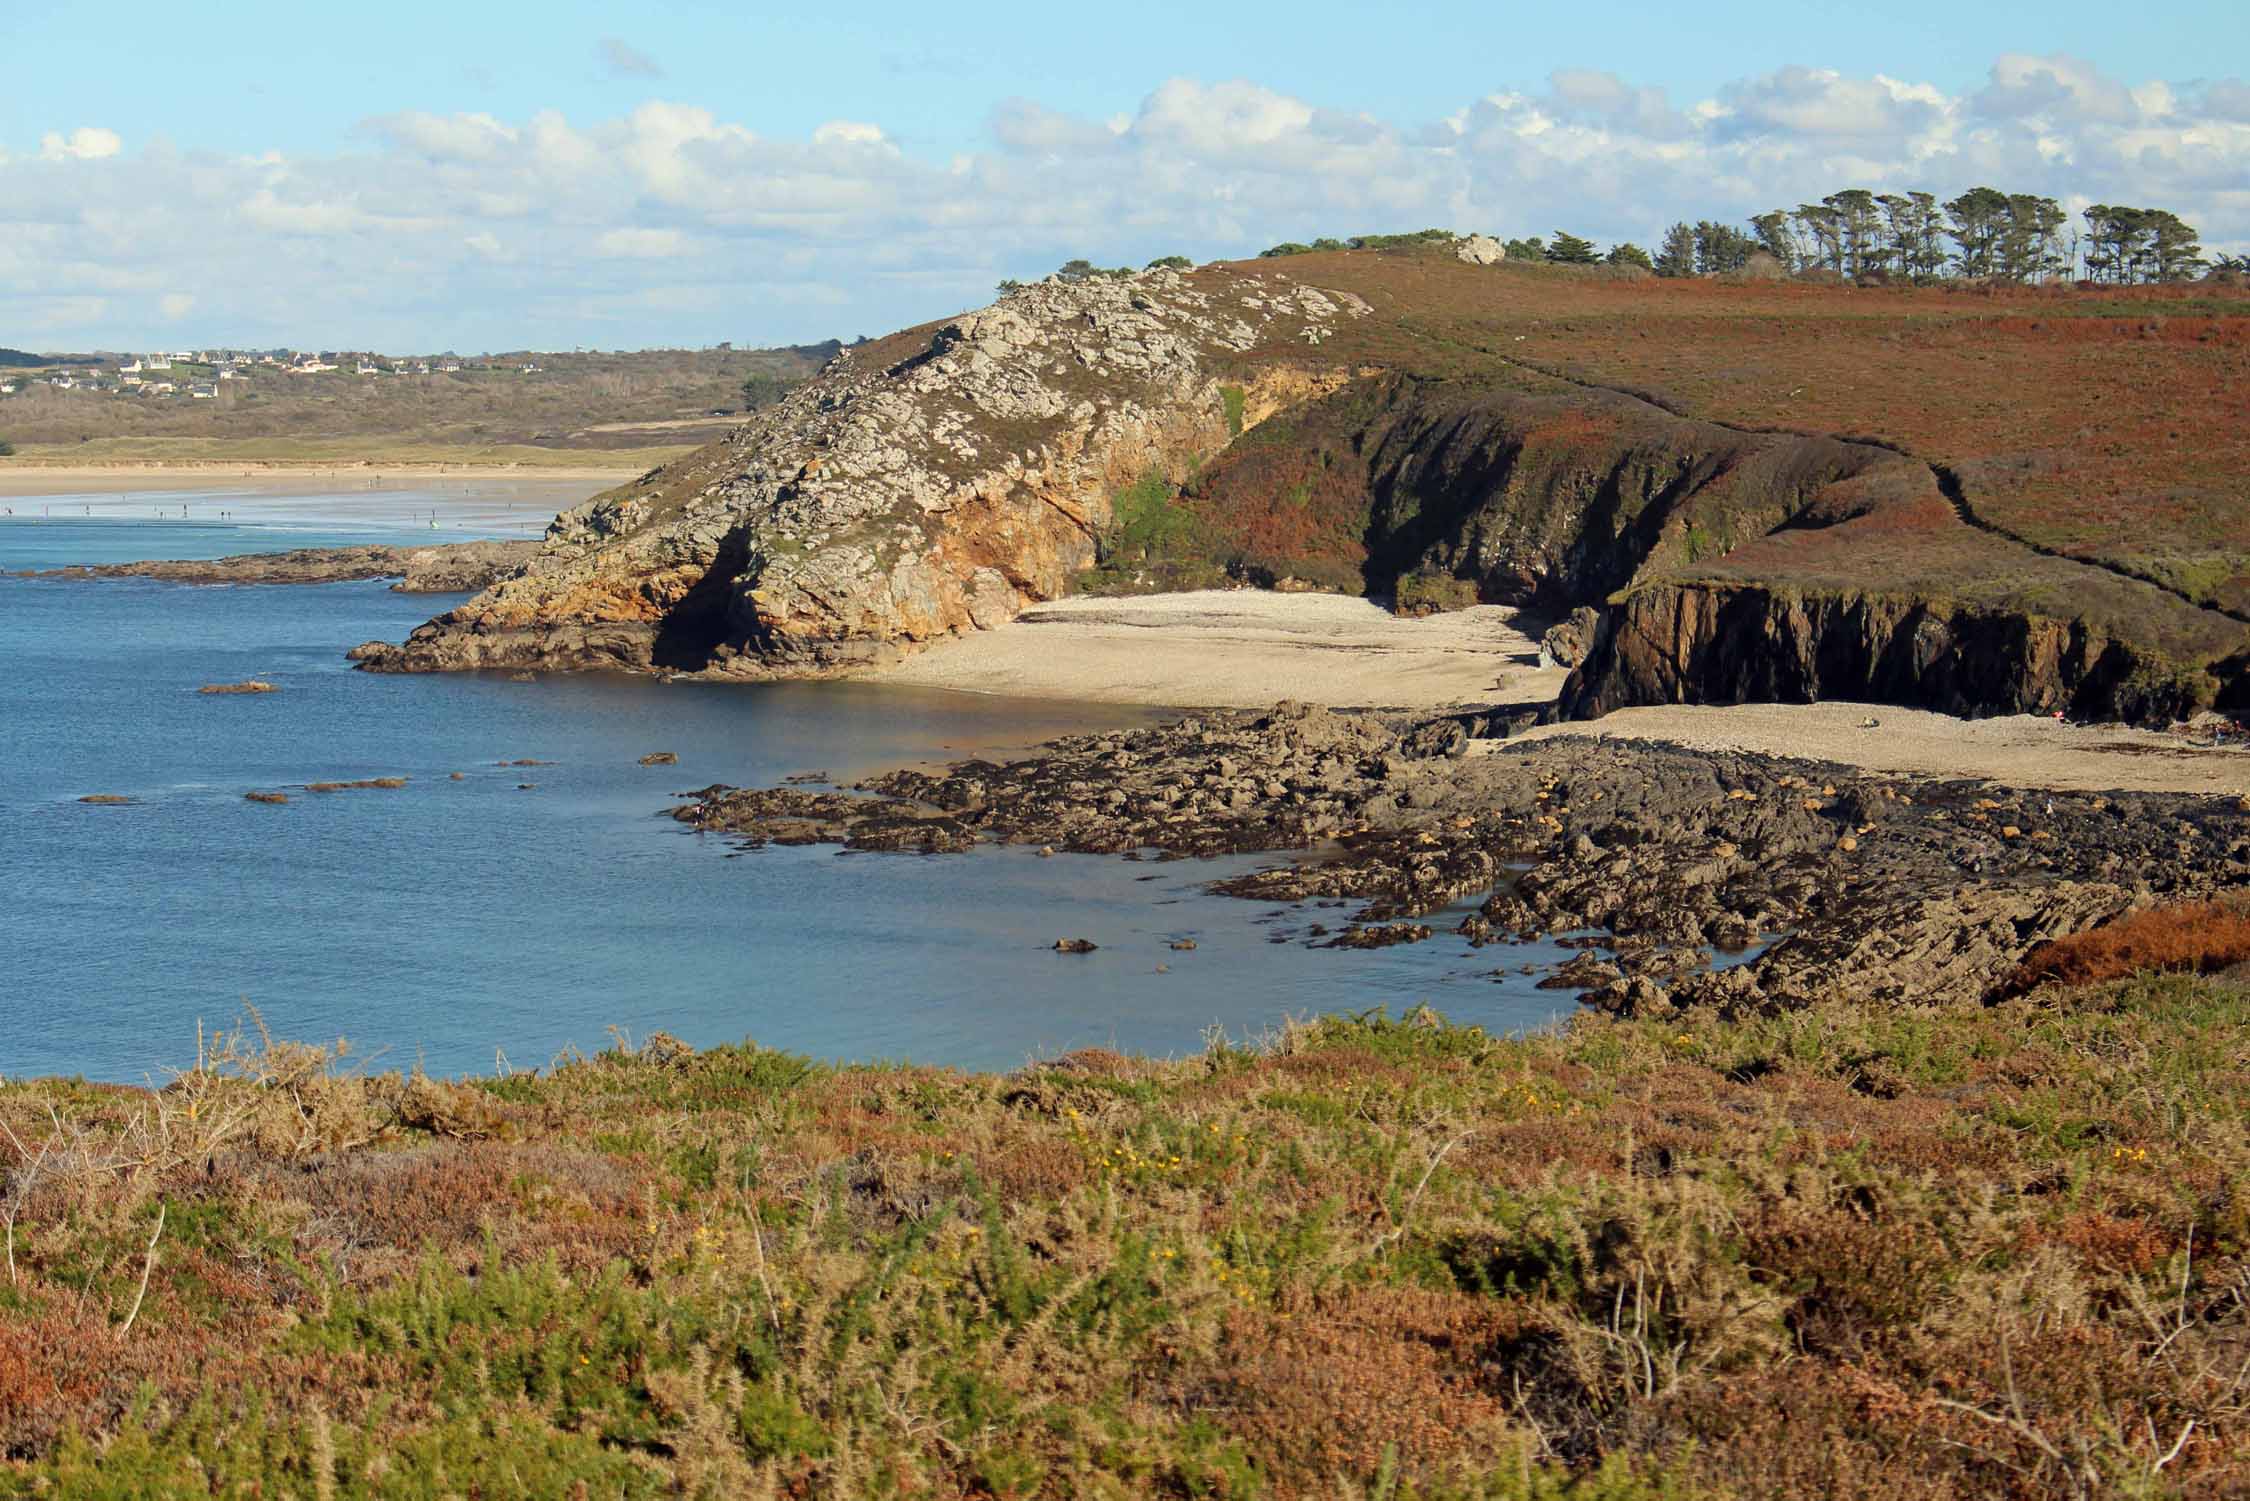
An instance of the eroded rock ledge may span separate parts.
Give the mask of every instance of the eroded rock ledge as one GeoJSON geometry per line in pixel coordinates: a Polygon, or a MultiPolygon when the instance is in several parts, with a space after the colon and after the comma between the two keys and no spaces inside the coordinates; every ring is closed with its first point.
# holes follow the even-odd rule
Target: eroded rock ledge
{"type": "Polygon", "coordinates": [[[1339,322],[1367,315],[1366,303],[1275,275],[1152,273],[1020,287],[978,313],[845,351],[818,377],[720,442],[557,518],[530,569],[417,630],[404,645],[369,643],[352,655],[371,670],[648,668],[736,677],[815,676],[888,661],[946,635],[1001,623],[1031,602],[1062,596],[1090,558],[1116,492],[1152,471],[1176,477],[1271,411],[1331,388],[1346,377],[1317,354],[1339,322]],[[1225,372],[1261,349],[1269,357],[1244,375],[1225,372]]]}
{"type": "Polygon", "coordinates": [[[60,579],[141,578],[192,584],[310,584],[396,578],[395,591],[409,593],[466,593],[483,589],[520,573],[540,549],[534,541],[473,541],[422,547],[360,546],[300,549],[277,553],[233,555],[210,560],[163,560],[84,566],[24,573],[17,576],[60,579]]]}
{"type": "Polygon", "coordinates": [[[2035,944],[2153,902],[2189,899],[2250,879],[2250,808],[2237,798],[2012,791],[1983,784],[1867,775],[1828,765],[1619,742],[1556,739],[1518,747],[1477,743],[1463,721],[1388,719],[1286,705],[1269,715],[1216,714],[1126,733],[1059,739],[1017,763],[962,762],[938,773],[903,771],[865,781],[854,793],[706,788],[674,811],[685,825],[755,844],[829,842],[865,850],[950,853],[987,839],[1073,851],[1201,856],[1248,851],[1327,850],[1327,854],[1219,884],[1218,892],[1264,901],[1349,900],[1353,927],[1396,942],[1399,923],[1484,895],[1482,907],[1453,930],[1476,945],[1591,928],[1607,931],[1609,958],[1576,974],[1596,1004],[1648,1014],[1695,1003],[1738,1009],[1787,1008],[1823,998],[1914,1004],[1985,998],[2035,944]],[[1712,956],[1762,946],[1750,962],[1713,971],[1712,956]]]}

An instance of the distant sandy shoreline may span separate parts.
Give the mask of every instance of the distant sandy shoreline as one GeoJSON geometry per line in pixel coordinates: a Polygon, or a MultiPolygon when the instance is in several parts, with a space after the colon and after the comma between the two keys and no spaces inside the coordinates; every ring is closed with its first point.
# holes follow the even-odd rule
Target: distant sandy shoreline
{"type": "Polygon", "coordinates": [[[644,470],[555,465],[549,466],[357,462],[149,461],[90,462],[85,464],[23,464],[0,460],[0,495],[78,494],[93,490],[179,489],[260,481],[299,485],[310,479],[420,483],[435,481],[506,482],[521,481],[584,484],[586,496],[638,477],[644,470]]]}
{"type": "MultiPolygon", "coordinates": [[[[237,473],[221,468],[184,472],[166,469],[58,471],[0,469],[0,528],[73,520],[156,523],[174,521],[303,529],[429,532],[444,540],[523,538],[540,535],[554,516],[608,487],[602,474],[583,471],[555,473],[476,471],[321,470],[237,473]]],[[[247,539],[233,551],[258,551],[256,544],[247,539]]]]}
{"type": "MultiPolygon", "coordinates": [[[[872,676],[878,681],[980,693],[1182,708],[1263,708],[1288,698],[1340,708],[1538,708],[1554,702],[1566,674],[1539,664],[1537,644],[1510,610],[1486,606],[1409,621],[1362,599],[1242,590],[1112,599],[1077,598],[1036,606],[1014,622],[936,647],[872,676]]],[[[1479,754],[1532,740],[1607,737],[1829,762],[1865,770],[1928,777],[1982,779],[2025,789],[2250,794],[2250,749],[2196,746],[2172,735],[2113,725],[2076,725],[2030,715],[1972,721],[1894,706],[1831,702],[1811,705],[1667,706],[1622,710],[1600,719],[1542,726],[1512,740],[1474,742],[1479,754]]]]}

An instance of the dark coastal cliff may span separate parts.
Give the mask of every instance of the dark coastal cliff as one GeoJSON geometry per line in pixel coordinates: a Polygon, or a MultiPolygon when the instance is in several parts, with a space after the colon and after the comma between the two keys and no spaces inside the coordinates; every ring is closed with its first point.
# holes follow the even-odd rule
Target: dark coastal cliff
{"type": "Polygon", "coordinates": [[[1893,703],[1964,715],[2065,712],[2073,718],[2165,723],[2192,713],[2228,688],[2239,693],[2243,663],[2224,663],[2208,694],[2199,692],[2195,677],[2086,621],[1955,606],[1920,598],[1839,593],[1810,596],[1767,587],[1659,581],[1633,591],[1600,614],[1593,642],[1562,691],[1561,713],[1589,719],[1632,704],[1810,702],[1825,699],[1893,703]]]}
{"type": "Polygon", "coordinates": [[[1276,419],[1235,445],[1182,498],[1202,525],[1197,544],[1236,576],[1326,576],[1420,609],[1484,601],[1522,606],[1555,618],[1590,609],[1594,625],[1559,705],[1566,717],[1594,717],[1628,705],[1853,699],[1923,706],[1963,715],[2064,711],[2076,717],[2160,722],[2243,696],[2249,632],[2238,622],[2147,582],[2035,550],[1976,526],[1946,494],[1945,478],[1920,459],[1874,442],[1742,430],[1678,416],[1625,393],[1387,377],[1363,380],[1276,419]],[[1327,539],[1325,556],[1290,548],[1270,519],[1276,509],[1319,516],[1293,538],[1327,539]]]}

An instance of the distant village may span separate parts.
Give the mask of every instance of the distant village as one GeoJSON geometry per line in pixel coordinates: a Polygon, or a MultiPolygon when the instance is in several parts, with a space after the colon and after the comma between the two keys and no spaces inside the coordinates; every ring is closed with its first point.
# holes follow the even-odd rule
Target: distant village
{"type": "Polygon", "coordinates": [[[447,357],[397,358],[368,353],[279,349],[263,351],[212,350],[120,356],[87,365],[74,364],[33,373],[0,376],[0,397],[16,395],[35,386],[145,399],[217,400],[259,378],[332,375],[370,378],[448,375],[471,371],[535,374],[543,369],[536,361],[514,362],[447,357]]]}

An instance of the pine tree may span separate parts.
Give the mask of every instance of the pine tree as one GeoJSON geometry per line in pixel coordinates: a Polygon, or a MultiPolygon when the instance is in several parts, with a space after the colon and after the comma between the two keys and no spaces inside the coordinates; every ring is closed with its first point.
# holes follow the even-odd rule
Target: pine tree
{"type": "Polygon", "coordinates": [[[1645,270],[1654,270],[1654,264],[1646,251],[1633,242],[1621,242],[1610,250],[1604,259],[1606,264],[1614,266],[1636,266],[1645,270]]]}
{"type": "Polygon", "coordinates": [[[1684,222],[1677,222],[1667,231],[1653,266],[1659,276],[1670,278],[1682,278],[1694,275],[1696,271],[1696,243],[1694,231],[1684,222]]]}
{"type": "Polygon", "coordinates": [[[1949,233],[1957,245],[1956,264],[1963,277],[1986,278],[1999,272],[1999,250],[2009,217],[2008,196],[1988,187],[1977,187],[1944,205],[1949,233]]]}
{"type": "Polygon", "coordinates": [[[1857,281],[1865,272],[1871,255],[1875,252],[1878,211],[1875,195],[1864,189],[1847,189],[1828,195],[1822,205],[1830,211],[1837,238],[1836,269],[1857,281]]]}
{"type": "Polygon", "coordinates": [[[2149,253],[2154,279],[2166,282],[2188,281],[2204,265],[2197,230],[2166,210],[2149,210],[2149,253]]]}
{"type": "Polygon", "coordinates": [[[1785,270],[1796,270],[1801,257],[1801,252],[1790,226],[1790,215],[1785,210],[1776,210],[1753,217],[1750,222],[1760,248],[1780,262],[1785,270]]]}
{"type": "Polygon", "coordinates": [[[1705,219],[1697,223],[1693,230],[1697,268],[1704,274],[1717,275],[1741,270],[1757,245],[1749,237],[1727,225],[1705,219]]]}
{"type": "Polygon", "coordinates": [[[1545,248],[1546,259],[1553,263],[1586,265],[1597,264],[1600,258],[1592,242],[1559,229],[1554,232],[1554,240],[1545,248]]]}
{"type": "Polygon", "coordinates": [[[1819,204],[1801,204],[1792,216],[1812,244],[1812,252],[1805,258],[1809,265],[1841,272],[1844,266],[1842,231],[1839,214],[1835,208],[1824,202],[1819,204]]]}

